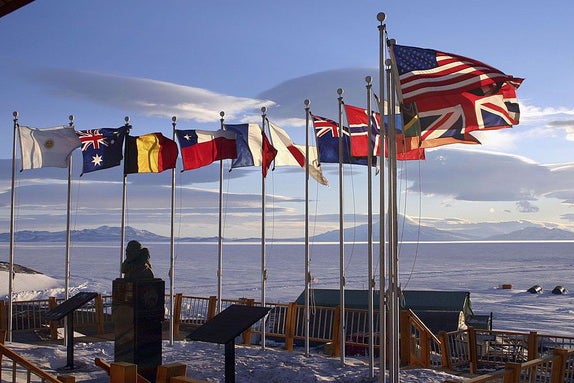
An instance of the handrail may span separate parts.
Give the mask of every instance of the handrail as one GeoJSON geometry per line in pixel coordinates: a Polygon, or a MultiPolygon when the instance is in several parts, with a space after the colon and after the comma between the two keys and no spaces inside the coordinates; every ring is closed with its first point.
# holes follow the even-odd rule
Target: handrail
{"type": "MultiPolygon", "coordinates": [[[[110,363],[98,357],[97,356],[94,360],[94,364],[98,367],[99,367],[106,372],[109,377],[111,373],[111,367],[110,363]]],[[[147,379],[139,374],[137,374],[137,379],[136,383],[152,383],[147,379]]]]}
{"type": "Polygon", "coordinates": [[[39,377],[43,381],[49,383],[62,383],[57,377],[50,374],[41,369],[41,368],[28,360],[24,357],[9,349],[4,344],[0,344],[0,354],[2,357],[6,357],[11,360],[16,364],[20,366],[30,373],[35,375],[39,377]]]}

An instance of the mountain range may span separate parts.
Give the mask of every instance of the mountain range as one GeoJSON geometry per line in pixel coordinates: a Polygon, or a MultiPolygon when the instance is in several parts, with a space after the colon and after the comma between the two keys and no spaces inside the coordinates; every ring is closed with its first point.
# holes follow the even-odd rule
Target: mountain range
{"type": "MultiPolygon", "coordinates": [[[[547,227],[543,225],[526,221],[505,223],[505,228],[514,227],[519,229],[503,232],[501,227],[494,227],[502,224],[485,224],[489,229],[481,228],[477,231],[475,227],[466,230],[449,231],[426,225],[420,225],[415,221],[399,217],[399,241],[465,241],[526,240],[574,240],[574,232],[557,228],[547,227]]],[[[72,230],[70,234],[71,241],[80,242],[119,242],[121,238],[121,227],[101,226],[93,229],[72,230]]],[[[66,231],[33,231],[28,230],[15,232],[15,242],[64,242],[66,238],[66,231]]],[[[125,238],[142,242],[167,242],[171,238],[148,231],[127,226],[125,230],[125,238]]],[[[368,226],[367,224],[344,229],[345,241],[353,241],[362,242],[367,241],[368,226]]],[[[335,242],[339,240],[339,230],[333,230],[311,237],[312,242],[335,242]]],[[[177,242],[202,242],[217,241],[217,237],[178,237],[177,242]]],[[[373,224],[373,241],[379,242],[379,222],[373,224]]],[[[0,242],[10,242],[10,233],[0,233],[0,242]]],[[[256,238],[239,239],[226,238],[225,241],[233,241],[242,242],[260,240],[256,238]]],[[[288,238],[284,239],[272,238],[276,241],[303,241],[303,238],[288,238]]]]}

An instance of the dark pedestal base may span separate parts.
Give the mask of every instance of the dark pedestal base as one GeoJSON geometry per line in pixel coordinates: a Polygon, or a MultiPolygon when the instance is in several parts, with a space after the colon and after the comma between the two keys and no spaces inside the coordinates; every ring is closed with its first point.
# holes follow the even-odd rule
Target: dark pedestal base
{"type": "Polygon", "coordinates": [[[163,280],[159,279],[132,281],[117,278],[113,283],[112,306],[112,314],[114,325],[115,340],[114,347],[114,361],[138,364],[138,373],[153,383],[155,380],[157,367],[162,364],[162,321],[164,320],[165,284],[163,280]]]}

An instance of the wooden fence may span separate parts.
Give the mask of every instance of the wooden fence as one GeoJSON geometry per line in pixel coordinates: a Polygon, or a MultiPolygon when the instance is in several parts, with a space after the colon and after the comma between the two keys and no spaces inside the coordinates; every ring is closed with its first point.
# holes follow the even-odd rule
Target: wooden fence
{"type": "MultiPolygon", "coordinates": [[[[526,368],[533,360],[544,360],[548,363],[556,363],[548,360],[556,357],[554,349],[562,349],[568,352],[574,350],[574,337],[503,331],[481,330],[472,328],[434,335],[411,310],[401,312],[400,325],[400,352],[401,364],[405,366],[440,369],[457,372],[464,371],[477,374],[485,370],[502,370],[496,374],[502,383],[509,373],[505,371],[516,365],[526,368]]],[[[305,307],[294,303],[266,303],[271,309],[265,323],[266,338],[284,344],[285,349],[291,351],[305,339],[305,307]]],[[[174,315],[174,337],[179,337],[208,321],[217,313],[217,297],[199,297],[176,294],[173,301],[174,315]]],[[[340,356],[340,344],[339,307],[323,307],[313,306],[310,313],[309,338],[313,345],[328,345],[329,355],[340,356]]],[[[62,301],[52,298],[48,300],[13,302],[13,331],[36,329],[49,329],[50,337],[57,339],[57,326],[62,327],[62,323],[47,321],[44,317],[46,312],[62,301]]],[[[77,311],[74,316],[76,330],[91,329],[92,333],[103,335],[106,330],[111,328],[111,296],[100,296],[77,311]]],[[[368,312],[364,310],[345,309],[346,327],[345,341],[347,354],[368,355],[368,312]]],[[[263,320],[242,335],[244,343],[251,344],[263,330],[263,320]]],[[[248,299],[222,300],[222,310],[234,303],[258,305],[256,301],[248,299]]],[[[6,302],[0,301],[0,328],[6,329],[6,302]]],[[[379,314],[374,312],[375,344],[379,343],[379,314]]],[[[569,352],[564,374],[572,374],[574,364],[569,352]]],[[[172,306],[169,296],[166,300],[166,313],[172,306]]],[[[378,344],[375,348],[376,355],[379,350],[378,344]]]]}

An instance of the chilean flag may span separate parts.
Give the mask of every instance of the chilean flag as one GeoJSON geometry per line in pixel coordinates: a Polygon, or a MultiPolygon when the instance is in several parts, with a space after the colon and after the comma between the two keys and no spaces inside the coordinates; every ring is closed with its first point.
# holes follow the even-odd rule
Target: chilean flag
{"type": "Polygon", "coordinates": [[[228,159],[234,159],[237,157],[235,133],[231,131],[221,130],[216,131],[196,130],[176,130],[176,136],[180,146],[184,170],[196,169],[210,164],[217,160],[228,159]]]}

